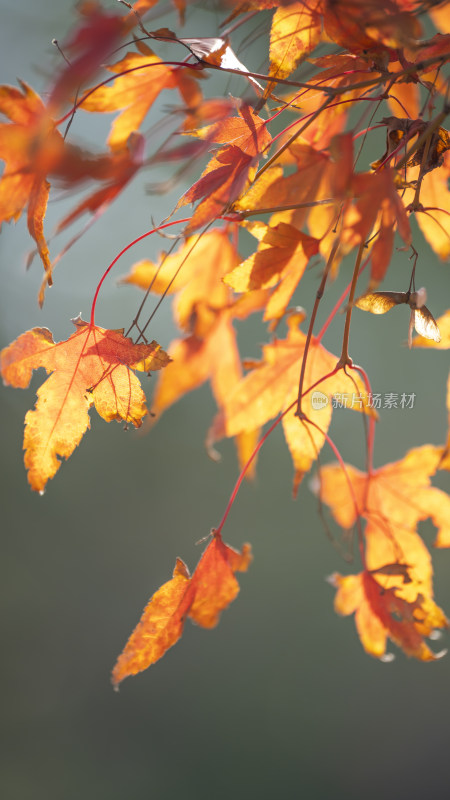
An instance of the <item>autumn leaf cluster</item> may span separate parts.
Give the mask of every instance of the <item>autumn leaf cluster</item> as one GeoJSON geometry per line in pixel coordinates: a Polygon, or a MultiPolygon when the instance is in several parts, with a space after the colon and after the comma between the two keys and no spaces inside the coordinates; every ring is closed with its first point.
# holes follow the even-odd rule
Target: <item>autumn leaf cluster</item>
{"type": "Polygon", "coordinates": [[[26,215],[34,252],[44,268],[38,303],[56,278],[55,266],[138,175],[164,163],[167,170],[166,187],[178,193],[169,219],[161,220],[138,241],[160,230],[178,236],[158,258],[138,260],[120,280],[139,294],[138,310],[127,331],[102,329],[95,321],[96,300],[106,277],[135,242],[128,243],[110,266],[101,265],[89,323],[75,318],[75,333],[57,344],[46,327],[26,331],[1,352],[1,371],[5,384],[26,389],[34,370],[43,367],[48,375],[25,419],[25,463],[31,488],[42,493],[88,429],[92,405],[105,421],[116,420],[139,427],[148,412],[146,396],[135,372],[159,372],[151,402],[152,423],[185,394],[208,381],[218,410],[206,433],[207,449],[214,458],[219,440],[233,437],[241,470],[235,492],[192,577],[179,558],[172,578],[153,595],[114,670],[114,684],[154,663],[180,638],[187,617],[203,627],[212,627],[239,590],[234,572],[247,570],[250,560],[248,544],[239,553],[223,543],[221,531],[243,478],[253,476],[264,438],[280,423],[292,459],[294,495],[312,466],[314,491],[344,533],[357,541],[361,572],[332,576],[337,613],[353,614],[363,647],[374,656],[385,657],[388,639],[419,660],[437,657],[426,639],[449,623],[434,600],[432,558],[418,531],[418,523],[429,517],[437,529],[436,548],[450,547],[450,498],[430,481],[450,464],[448,431],[442,431],[442,444],[413,447],[394,464],[373,468],[377,415],[368,374],[351,359],[351,318],[356,309],[381,315],[400,304],[410,309],[404,326],[411,346],[449,349],[449,311],[437,320],[425,288],[424,253],[429,245],[443,262],[450,257],[450,139],[445,124],[449,109],[450,14],[447,5],[406,0],[228,0],[217,37],[189,37],[190,7],[182,0],[175,0],[169,28],[158,24],[158,0],[140,0],[113,8],[86,1],[78,6],[78,21],[60,49],[60,63],[42,96],[28,85],[0,86],[0,158],[5,164],[0,183],[0,225],[26,215]],[[334,397],[358,396],[356,407],[366,420],[366,472],[350,466],[329,436],[334,397]],[[161,302],[170,296],[179,338],[163,347],[147,336],[158,324],[147,310],[150,295],[161,302]],[[101,151],[91,152],[78,144],[75,131],[82,115],[113,115],[109,133],[101,151]],[[238,324],[256,313],[268,331],[260,360],[248,360],[238,347],[238,324]],[[55,235],[69,236],[57,253],[45,228],[48,199],[60,191],[82,194],[58,223],[55,235]],[[353,277],[320,331],[315,320],[323,296],[334,292],[333,282],[344,258],[353,261],[353,277]],[[249,22],[260,32],[264,67],[248,64],[240,36],[249,22]],[[293,305],[305,271],[316,270],[318,288],[315,303],[307,312],[293,305]],[[329,353],[321,340],[339,310],[346,314],[342,346],[329,353]],[[153,136],[154,103],[164,97],[167,135],[162,143],[153,136]],[[409,284],[399,287],[393,260],[395,249],[412,264],[409,284]],[[222,79],[223,93],[210,97],[206,77],[215,72],[222,79]],[[320,454],[325,444],[334,452],[337,462],[323,465],[320,454]],[[386,135],[384,153],[375,132],[381,127],[386,135]],[[230,75],[237,90],[232,97],[225,89],[230,75]],[[196,179],[187,189],[178,188],[192,173],[196,179]]]}

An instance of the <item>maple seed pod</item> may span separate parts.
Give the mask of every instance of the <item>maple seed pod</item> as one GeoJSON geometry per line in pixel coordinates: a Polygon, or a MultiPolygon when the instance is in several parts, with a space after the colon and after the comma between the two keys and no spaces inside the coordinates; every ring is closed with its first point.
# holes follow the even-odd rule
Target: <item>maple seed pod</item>
{"type": "Polygon", "coordinates": [[[427,297],[426,289],[423,287],[416,291],[410,292],[379,291],[364,295],[355,302],[356,307],[374,314],[384,314],[396,305],[405,304],[409,305],[411,311],[408,332],[408,342],[410,349],[412,345],[412,332],[414,327],[419,335],[437,342],[441,340],[439,329],[433,316],[425,304],[427,297]]]}

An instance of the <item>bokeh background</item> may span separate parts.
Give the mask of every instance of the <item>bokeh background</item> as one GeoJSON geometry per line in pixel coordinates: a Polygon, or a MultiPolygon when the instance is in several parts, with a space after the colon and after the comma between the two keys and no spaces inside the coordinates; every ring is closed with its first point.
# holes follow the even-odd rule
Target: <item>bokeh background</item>
{"type": "MultiPolygon", "coordinates": [[[[338,618],[333,611],[333,590],[323,579],[333,571],[353,571],[327,537],[306,478],[296,501],[291,498],[292,466],[280,430],[264,446],[254,484],[243,486],[224,531],[224,540],[237,547],[250,540],[256,557],[249,573],[240,576],[241,594],[211,633],[187,624],[183,639],[157,664],[113,693],[108,674],[151,593],[170,576],[176,554],[194,568],[203,548],[194,543],[219,522],[238,472],[232,444],[224,443],[220,464],[211,463],[202,444],[215,407],[207,388],[201,389],[169,411],[147,437],[103,422],[92,412],[92,429],[41,498],[28,489],[21,453],[23,418],[43,377],[39,374],[28,391],[1,389],[2,590],[1,727],[1,795],[7,800],[118,800],[122,798],[270,798],[439,798],[447,796],[450,723],[449,656],[431,664],[416,663],[399,653],[391,664],[380,663],[363,653],[351,618],[338,618]]],[[[146,183],[167,177],[162,169],[140,178],[70,252],[57,270],[42,312],[35,303],[42,270],[37,261],[28,273],[24,263],[31,244],[23,220],[2,230],[0,344],[4,346],[29,327],[45,324],[59,341],[72,333],[70,318],[81,312],[86,319],[97,280],[119,249],[169,212],[185,187],[166,199],[145,194],[146,183]]],[[[446,431],[445,389],[448,354],[406,349],[408,309],[397,309],[384,318],[354,312],[351,355],[368,369],[375,392],[417,392],[414,409],[384,411],[377,431],[376,465],[398,459],[413,445],[442,442],[446,431]]],[[[71,0],[0,0],[1,83],[14,83],[19,76],[41,92],[59,61],[50,40],[63,40],[74,19],[71,0]]],[[[104,327],[128,327],[141,297],[136,289],[116,287],[112,278],[102,292],[96,320],[104,327]]],[[[437,316],[448,306],[449,267],[438,262],[420,236],[419,285],[426,284],[431,311],[437,316]]],[[[360,415],[335,411],[332,434],[348,462],[363,466],[363,430],[360,415]]],[[[215,35],[222,16],[208,3],[188,9],[186,35],[215,35]]],[[[436,600],[450,611],[450,553],[435,551],[436,600]]],[[[255,358],[268,333],[254,319],[240,331],[243,354],[255,358]]],[[[151,334],[166,347],[175,333],[168,304],[155,317],[151,334]]],[[[165,243],[156,239],[137,248],[118,265],[116,275],[124,274],[137,258],[156,256],[165,243]]],[[[81,142],[106,135],[109,119],[95,128],[78,115],[71,133],[81,142]]],[[[397,253],[388,288],[406,289],[410,265],[406,253],[397,253]]],[[[309,309],[320,277],[318,269],[306,275],[296,300],[309,309]]],[[[345,265],[321,312],[321,321],[350,277],[352,265],[345,265]]],[[[264,39],[258,39],[245,52],[251,66],[258,68],[264,57],[264,39]]],[[[344,321],[339,318],[324,343],[338,353],[344,321]]],[[[433,539],[433,527],[425,522],[419,529],[429,545],[433,539]]],[[[243,88],[235,81],[215,89],[237,93],[243,88]]],[[[60,212],[56,203],[49,211],[48,231],[60,212]]],[[[448,635],[434,646],[448,647],[448,635]]]]}

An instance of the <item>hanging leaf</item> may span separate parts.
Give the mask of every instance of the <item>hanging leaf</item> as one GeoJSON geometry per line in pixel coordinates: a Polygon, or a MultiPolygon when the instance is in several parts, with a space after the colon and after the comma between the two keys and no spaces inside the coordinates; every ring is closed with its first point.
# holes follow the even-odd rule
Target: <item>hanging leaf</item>
{"type": "Polygon", "coordinates": [[[42,493],[48,480],[54,477],[61,464],[60,457],[68,459],[90,425],[88,411],[94,405],[105,421],[122,420],[139,428],[147,411],[144,393],[133,371],[159,370],[169,362],[169,358],[157,343],[135,344],[123,335],[123,330],[107,330],[87,323],[78,318],[73,321],[77,331],[67,340],[55,344],[51,332],[44,328],[35,328],[23,334],[1,353],[1,373],[5,383],[14,387],[27,388],[34,370],[43,367],[50,375],[38,391],[38,399],[35,409],[26,413],[24,439],[25,463],[31,488],[42,493]]]}
{"type": "Polygon", "coordinates": [[[112,681],[115,687],[125,678],[144,670],[161,658],[169,648],[173,646],[182,635],[185,622],[187,617],[200,626],[208,629],[216,626],[221,613],[235,598],[239,591],[239,586],[234,575],[236,571],[246,571],[252,559],[249,545],[244,545],[240,553],[224,543],[219,533],[214,533],[211,541],[202,556],[191,578],[183,561],[177,559],[172,579],[166,583],[153,595],[145,609],[140,621],[130,637],[113,670],[112,681]]]}

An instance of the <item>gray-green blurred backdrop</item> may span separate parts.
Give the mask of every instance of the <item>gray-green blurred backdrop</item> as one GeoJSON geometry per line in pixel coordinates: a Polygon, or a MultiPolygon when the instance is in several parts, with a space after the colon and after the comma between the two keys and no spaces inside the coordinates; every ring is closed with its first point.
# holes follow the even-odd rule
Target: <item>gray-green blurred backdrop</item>
{"type": "MultiPolygon", "coordinates": [[[[2,493],[2,702],[1,793],[5,800],[117,800],[124,798],[189,799],[301,797],[312,799],[447,798],[450,695],[449,657],[425,666],[399,654],[391,664],[381,663],[364,654],[351,619],[338,618],[333,611],[333,590],[323,579],[333,571],[355,571],[359,564],[347,565],[327,537],[306,479],[295,502],[291,498],[292,468],[281,430],[273,435],[263,449],[254,485],[244,485],[224,531],[225,540],[236,547],[250,540],[255,558],[249,573],[240,577],[241,594],[211,633],[188,624],[181,642],[144,675],[125,681],[117,695],[111,688],[108,674],[151,593],[171,575],[176,554],[194,568],[202,548],[194,544],[219,522],[238,472],[232,445],[224,444],[220,464],[211,463],[202,444],[215,407],[206,387],[170,410],[148,436],[142,436],[92,416],[92,429],[40,498],[28,489],[21,451],[24,412],[33,404],[41,373],[28,391],[2,389],[1,485],[2,493]]],[[[71,316],[88,316],[93,292],[104,269],[122,247],[168,213],[185,186],[168,199],[145,194],[146,182],[166,178],[164,168],[138,179],[58,266],[42,312],[35,303],[42,270],[37,260],[27,274],[24,263],[30,244],[24,221],[3,228],[1,239],[1,346],[36,324],[50,327],[57,341],[72,333],[71,316]]],[[[354,312],[351,355],[368,368],[375,392],[417,392],[414,409],[384,411],[377,433],[376,464],[399,459],[411,445],[442,442],[446,430],[445,385],[448,354],[406,350],[407,309],[396,309],[386,319],[354,312]]],[[[62,42],[73,20],[70,0],[0,0],[1,83],[14,83],[17,76],[41,91],[59,60],[50,42],[54,36],[62,42]]],[[[102,291],[96,319],[104,327],[128,327],[141,297],[137,290],[116,287],[112,277],[102,291]]],[[[419,285],[425,284],[435,317],[448,306],[449,273],[420,238],[419,285]]],[[[363,466],[363,431],[360,415],[336,411],[332,432],[348,462],[363,466]]],[[[208,3],[188,10],[185,36],[215,35],[222,16],[208,3]]],[[[436,551],[436,601],[450,610],[449,552],[436,551]]],[[[257,320],[241,329],[242,353],[255,358],[268,335],[257,320]]],[[[155,237],[128,254],[115,270],[118,277],[140,257],[155,257],[165,243],[155,237]]],[[[175,335],[168,303],[155,318],[151,334],[165,347],[175,335]]],[[[107,133],[109,119],[95,127],[78,115],[70,133],[86,143],[107,133]]],[[[404,290],[410,266],[406,253],[398,253],[387,288],[404,290]]],[[[309,309],[320,275],[317,269],[305,278],[296,300],[309,309]]],[[[347,264],[321,311],[321,322],[351,275],[347,264]]],[[[263,62],[265,46],[260,38],[245,54],[256,69],[263,62]]],[[[343,319],[339,319],[324,343],[338,353],[343,319]]],[[[235,78],[228,84],[217,82],[217,91],[241,92],[243,88],[235,78]]],[[[49,209],[48,231],[57,219],[57,202],[49,209]]],[[[428,544],[434,539],[431,524],[420,528],[428,544]]],[[[153,113],[170,101],[167,95],[153,113]]]]}

